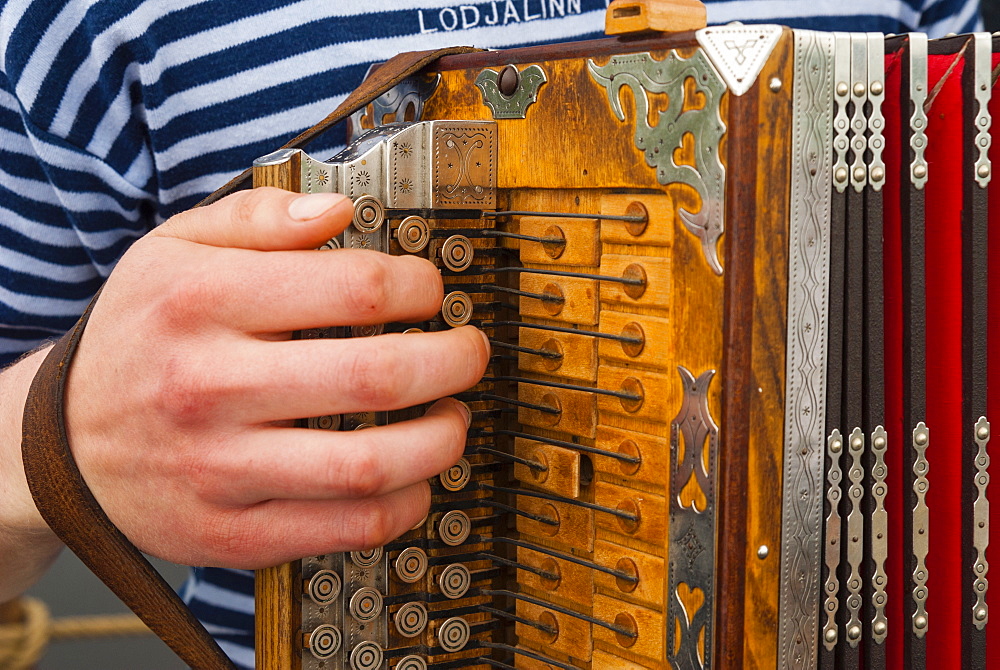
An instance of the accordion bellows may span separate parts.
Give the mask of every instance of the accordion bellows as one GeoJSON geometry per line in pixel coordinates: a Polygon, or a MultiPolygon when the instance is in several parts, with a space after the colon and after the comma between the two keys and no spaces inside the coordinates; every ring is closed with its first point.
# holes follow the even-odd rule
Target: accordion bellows
{"type": "MultiPolygon", "coordinates": [[[[405,81],[352,119],[355,141],[333,159],[285,150],[256,161],[254,183],[305,192],[340,191],[355,199],[355,223],[316,254],[347,247],[425,256],[442,268],[446,295],[440,316],[426,323],[309,331],[301,337],[372,337],[408,329],[439,330],[470,323],[486,330],[494,345],[487,377],[463,395],[474,416],[464,459],[432,482],[433,503],[426,522],[389,545],[372,551],[314,557],[257,573],[258,668],[334,670],[710,668],[1000,668],[1000,646],[990,631],[989,560],[1000,545],[988,505],[990,423],[1000,390],[999,223],[990,152],[996,48],[988,34],[929,41],[923,36],[795,31],[775,26],[734,26],[443,58],[425,75],[405,81]]],[[[348,431],[416,416],[417,409],[303,419],[311,428],[348,431]]]]}

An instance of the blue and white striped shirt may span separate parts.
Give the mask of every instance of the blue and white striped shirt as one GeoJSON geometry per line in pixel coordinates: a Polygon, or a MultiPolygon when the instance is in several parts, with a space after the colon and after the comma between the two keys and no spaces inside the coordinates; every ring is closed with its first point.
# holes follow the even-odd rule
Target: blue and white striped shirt
{"type": "MultiPolygon", "coordinates": [[[[506,47],[601,36],[606,0],[489,0],[459,4],[449,0],[297,0],[66,0],[4,0],[0,14],[0,366],[70,327],[131,242],[168,217],[189,207],[263,155],[323,118],[358,84],[370,65],[402,51],[461,44],[506,47]]],[[[970,0],[708,0],[710,23],[763,21],[824,30],[926,31],[933,36],[979,29],[978,2],[970,0]]],[[[240,666],[252,667],[253,573],[200,568],[184,590],[190,605],[240,666]]],[[[309,149],[318,155],[336,149],[332,138],[309,149]]]]}

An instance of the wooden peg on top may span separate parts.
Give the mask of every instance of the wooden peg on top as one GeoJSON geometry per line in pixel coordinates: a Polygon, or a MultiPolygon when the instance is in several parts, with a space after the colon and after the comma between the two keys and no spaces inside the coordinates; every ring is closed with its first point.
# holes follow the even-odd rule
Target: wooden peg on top
{"type": "Polygon", "coordinates": [[[662,32],[674,32],[693,31],[706,27],[707,21],[706,6],[699,0],[613,0],[607,8],[604,32],[608,35],[636,33],[651,31],[662,32]]]}

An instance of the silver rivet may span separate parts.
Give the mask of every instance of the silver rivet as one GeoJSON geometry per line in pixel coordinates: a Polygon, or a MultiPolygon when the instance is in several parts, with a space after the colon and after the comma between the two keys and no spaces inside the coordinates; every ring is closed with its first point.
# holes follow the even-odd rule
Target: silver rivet
{"type": "Polygon", "coordinates": [[[848,173],[846,168],[840,167],[835,172],[835,178],[837,182],[842,182],[846,181],[848,177],[848,173]]]}
{"type": "Polygon", "coordinates": [[[989,437],[989,429],[985,426],[980,426],[977,430],[977,437],[980,439],[985,439],[989,437]]]}
{"type": "Polygon", "coordinates": [[[881,95],[883,91],[883,84],[879,81],[875,81],[870,85],[870,90],[873,95],[881,95]]]}
{"type": "Polygon", "coordinates": [[[854,180],[859,182],[865,180],[865,169],[862,167],[858,167],[854,169],[854,180]]]}
{"type": "Polygon", "coordinates": [[[761,545],[757,550],[757,554],[758,558],[762,560],[766,558],[769,554],[769,549],[767,545],[761,545]]]}
{"type": "Polygon", "coordinates": [[[847,635],[850,640],[856,640],[860,638],[861,634],[861,627],[855,625],[848,628],[847,635]]]}
{"type": "Polygon", "coordinates": [[[769,82],[769,89],[773,92],[779,92],[782,87],[782,81],[777,77],[772,77],[769,82]]]}
{"type": "Polygon", "coordinates": [[[825,631],[824,637],[826,642],[831,644],[836,642],[837,638],[837,630],[832,628],[825,631]]]}
{"type": "Polygon", "coordinates": [[[882,180],[884,176],[884,170],[880,167],[876,167],[872,169],[871,176],[872,180],[878,182],[882,180]]]}
{"type": "Polygon", "coordinates": [[[914,627],[919,630],[925,629],[927,625],[927,619],[925,615],[920,615],[914,618],[913,623],[914,627]]]}
{"type": "Polygon", "coordinates": [[[976,620],[980,621],[984,621],[987,616],[987,611],[985,607],[980,607],[975,610],[974,616],[976,620]]]}
{"type": "Polygon", "coordinates": [[[873,443],[874,447],[878,449],[883,449],[886,445],[886,439],[880,436],[875,439],[873,443]]]}
{"type": "Polygon", "coordinates": [[[865,84],[859,82],[854,85],[853,91],[855,96],[859,97],[865,95],[866,89],[865,84]]]}
{"type": "Polygon", "coordinates": [[[882,621],[878,621],[873,625],[873,630],[876,635],[884,635],[887,628],[886,623],[882,621]]]}
{"type": "Polygon", "coordinates": [[[925,177],[927,173],[926,166],[922,165],[918,165],[913,168],[913,175],[917,178],[921,179],[925,177]]]}
{"type": "Polygon", "coordinates": [[[851,449],[858,449],[862,448],[863,444],[863,440],[859,437],[854,437],[851,441],[851,449]]]}
{"type": "Polygon", "coordinates": [[[848,86],[846,82],[841,82],[837,84],[836,91],[837,95],[844,96],[848,94],[849,90],[848,86]]]}
{"type": "Polygon", "coordinates": [[[914,437],[914,441],[917,445],[921,446],[926,444],[928,440],[928,435],[924,432],[918,432],[914,437]]]}
{"type": "Polygon", "coordinates": [[[831,452],[836,453],[840,453],[842,446],[842,441],[838,439],[831,441],[830,448],[831,452]]]}
{"type": "Polygon", "coordinates": [[[990,167],[987,165],[980,165],[977,170],[977,175],[982,178],[988,177],[990,174],[990,167]]]}

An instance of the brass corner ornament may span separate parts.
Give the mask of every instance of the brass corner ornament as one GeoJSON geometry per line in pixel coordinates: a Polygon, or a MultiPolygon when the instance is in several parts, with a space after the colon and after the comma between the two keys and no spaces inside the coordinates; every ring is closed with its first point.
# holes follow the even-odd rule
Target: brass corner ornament
{"type": "Polygon", "coordinates": [[[542,68],[537,65],[531,65],[519,71],[511,64],[498,71],[484,69],[476,78],[475,85],[480,89],[484,104],[491,109],[494,119],[521,119],[525,118],[527,108],[536,101],[540,87],[548,81],[542,68]]]}
{"type": "Polygon", "coordinates": [[[660,184],[684,183],[698,192],[702,206],[696,214],[680,208],[679,215],[688,231],[700,240],[705,260],[715,274],[722,275],[723,269],[719,256],[718,241],[724,231],[725,168],[719,154],[719,143],[726,130],[720,111],[720,100],[728,88],[702,49],[689,58],[682,58],[673,50],[665,60],[656,60],[648,53],[612,56],[606,65],[600,66],[590,59],[588,65],[592,78],[606,89],[611,108],[619,121],[626,121],[619,96],[622,87],[630,87],[635,100],[636,112],[635,146],[643,153],[648,165],[655,169],[660,184]],[[665,93],[670,100],[667,109],[658,113],[655,126],[648,123],[649,101],[647,93],[665,93]],[[694,137],[695,146],[695,165],[677,164],[674,157],[675,150],[682,147],[686,136],[694,137]],[[704,105],[685,109],[685,83],[693,80],[697,93],[704,97],[704,105]]]}

